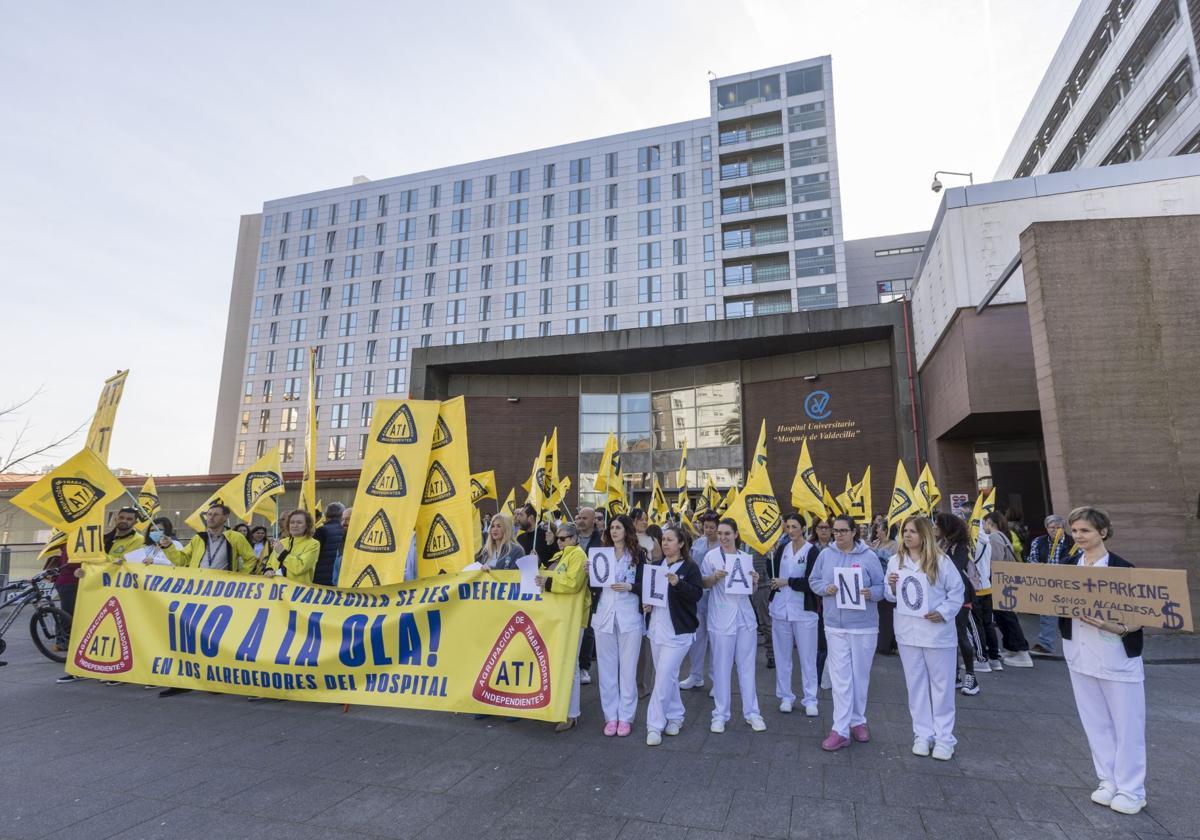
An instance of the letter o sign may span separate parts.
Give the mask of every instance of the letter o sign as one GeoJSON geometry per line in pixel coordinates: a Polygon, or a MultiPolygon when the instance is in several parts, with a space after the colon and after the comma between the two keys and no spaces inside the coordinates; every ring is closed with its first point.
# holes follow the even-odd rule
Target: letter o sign
{"type": "Polygon", "coordinates": [[[903,600],[906,608],[914,612],[922,611],[924,596],[924,588],[915,576],[908,576],[901,582],[900,589],[900,596],[903,600]]]}

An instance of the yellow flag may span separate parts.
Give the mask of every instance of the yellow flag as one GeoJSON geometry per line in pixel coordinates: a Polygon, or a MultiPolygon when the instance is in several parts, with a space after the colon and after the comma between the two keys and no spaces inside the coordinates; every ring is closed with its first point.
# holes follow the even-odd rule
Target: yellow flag
{"type": "Polygon", "coordinates": [[[680,465],[677,474],[677,482],[678,492],[676,502],[679,514],[683,517],[686,515],[689,505],[687,477],[687,443],[686,438],[683,441],[680,465]]]}
{"type": "Polygon", "coordinates": [[[977,540],[983,518],[989,510],[994,509],[994,487],[992,490],[992,507],[988,508],[988,500],[989,496],[988,491],[981,491],[976,499],[970,516],[969,525],[970,537],[973,542],[977,540]]]}
{"type": "Polygon", "coordinates": [[[822,498],[822,487],[816,477],[808,447],[806,436],[803,441],[791,489],[791,502],[794,509],[803,514],[809,514],[818,519],[826,517],[826,510],[822,498]]]}
{"type": "Polygon", "coordinates": [[[338,585],[343,588],[388,585],[404,581],[406,561],[420,505],[422,484],[427,472],[430,451],[437,426],[439,406],[438,401],[377,401],[347,532],[338,585]]]}
{"type": "Polygon", "coordinates": [[[735,502],[738,494],[738,489],[736,485],[732,485],[728,490],[717,506],[717,513],[724,515],[735,502]]]}
{"type": "Polygon", "coordinates": [[[139,521],[135,527],[140,532],[144,532],[148,529],[152,519],[158,515],[161,507],[153,477],[148,477],[137,497],[141,512],[145,514],[144,520],[139,513],[139,521]]]}
{"type": "Polygon", "coordinates": [[[704,487],[696,500],[695,507],[695,513],[697,516],[711,511],[715,511],[720,502],[721,498],[710,473],[706,473],[704,487]]]}
{"type": "Polygon", "coordinates": [[[500,505],[499,512],[504,514],[511,518],[515,516],[516,508],[515,493],[517,488],[513,487],[510,491],[503,503],[500,505]]]}
{"type": "Polygon", "coordinates": [[[559,482],[559,466],[557,432],[557,427],[554,427],[552,434],[547,444],[546,460],[544,465],[546,472],[549,477],[549,483],[551,487],[556,488],[559,482]]]}
{"type": "Polygon", "coordinates": [[[992,487],[983,504],[982,516],[985,516],[989,513],[995,510],[996,502],[996,488],[992,487]]]}
{"type": "Polygon", "coordinates": [[[498,499],[495,483],[495,473],[491,470],[482,472],[471,475],[471,490],[472,502],[476,504],[484,499],[498,499]]]}
{"type": "Polygon", "coordinates": [[[315,375],[316,347],[309,347],[308,355],[307,421],[303,468],[299,507],[316,517],[321,510],[318,506],[316,483],[317,443],[317,418],[315,394],[315,375]]]}
{"type": "MultiPolygon", "coordinates": [[[[84,521],[102,523],[88,534],[88,542],[81,547],[89,555],[93,552],[92,539],[97,542],[102,530],[104,510],[107,505],[128,498],[124,487],[93,450],[85,448],[11,499],[11,503],[43,522],[66,533],[73,531],[84,521]]],[[[72,543],[67,546],[73,558],[84,559],[86,555],[78,555],[72,543]]],[[[103,557],[102,549],[98,556],[103,557]]]]}
{"type": "Polygon", "coordinates": [[[473,531],[478,530],[478,515],[472,502],[465,407],[465,399],[460,396],[441,403],[431,447],[416,528],[417,574],[419,579],[459,571],[474,560],[474,544],[473,531]]]}
{"type": "Polygon", "coordinates": [[[662,526],[666,524],[669,511],[669,507],[661,487],[658,481],[657,474],[655,474],[652,487],[652,493],[647,513],[650,523],[662,526]]]}
{"type": "Polygon", "coordinates": [[[835,516],[840,515],[844,512],[838,501],[833,498],[827,486],[822,485],[822,500],[826,510],[826,518],[831,518],[835,516]]]}
{"type": "Polygon", "coordinates": [[[522,486],[528,493],[526,504],[532,504],[536,512],[540,515],[547,506],[553,488],[549,484],[549,478],[545,469],[545,465],[547,456],[548,440],[543,438],[539,451],[532,465],[529,477],[522,486]]]}
{"type": "Polygon", "coordinates": [[[854,491],[855,500],[854,515],[857,521],[861,523],[869,523],[873,515],[871,495],[872,491],[871,482],[871,467],[868,465],[860,482],[855,486],[854,491]]]}
{"type": "Polygon", "coordinates": [[[741,538],[757,553],[766,554],[773,550],[782,532],[782,518],[778,502],[772,488],[767,468],[765,420],[762,425],[751,468],[744,487],[730,508],[727,515],[738,523],[741,538]]]}
{"type": "Polygon", "coordinates": [[[902,460],[898,459],[891,500],[887,516],[889,529],[899,524],[906,518],[919,510],[919,505],[908,475],[902,460]]]}
{"type": "Polygon", "coordinates": [[[607,491],[613,476],[620,473],[619,459],[620,455],[618,441],[616,434],[610,431],[599,464],[594,485],[594,492],[599,493],[607,491]]]}
{"type": "Polygon", "coordinates": [[[227,506],[238,517],[248,522],[256,511],[273,522],[278,518],[275,497],[285,492],[278,448],[272,448],[267,454],[245,470],[234,477],[206,499],[185,521],[194,531],[199,532],[205,530],[204,514],[212,504],[219,502],[227,506]]]}
{"type": "Polygon", "coordinates": [[[853,496],[853,485],[849,485],[845,491],[837,496],[835,500],[838,506],[839,513],[844,513],[854,516],[853,508],[855,507],[855,500],[853,496]]]}
{"type": "Polygon", "coordinates": [[[96,453],[103,463],[107,463],[112,431],[116,413],[122,394],[128,370],[121,371],[106,380],[94,414],[87,438],[86,447],[96,453]]]}

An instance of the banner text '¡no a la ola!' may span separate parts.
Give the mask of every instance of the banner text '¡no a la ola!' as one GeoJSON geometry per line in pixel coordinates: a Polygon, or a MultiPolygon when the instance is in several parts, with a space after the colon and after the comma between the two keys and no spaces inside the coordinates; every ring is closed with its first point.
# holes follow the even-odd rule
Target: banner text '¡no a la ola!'
{"type": "Polygon", "coordinates": [[[798,444],[806,437],[812,440],[840,440],[855,439],[863,433],[856,420],[837,420],[835,421],[813,421],[791,424],[778,424],[774,430],[773,441],[782,444],[798,444]]]}
{"type": "Polygon", "coordinates": [[[521,595],[518,573],[471,571],[369,589],[343,589],[303,584],[287,580],[163,566],[95,564],[81,580],[68,662],[69,673],[140,683],[309,701],[395,706],[449,711],[496,712],[547,720],[565,719],[582,605],[578,598],[521,595]]]}

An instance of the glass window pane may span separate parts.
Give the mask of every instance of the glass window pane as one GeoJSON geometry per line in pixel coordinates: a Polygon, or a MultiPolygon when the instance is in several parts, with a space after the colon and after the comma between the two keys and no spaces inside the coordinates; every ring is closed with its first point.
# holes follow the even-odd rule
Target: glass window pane
{"type": "MultiPolygon", "coordinates": [[[[580,450],[583,452],[603,452],[607,439],[607,433],[602,434],[580,434],[580,450]]],[[[582,486],[588,487],[593,486],[589,483],[584,483],[582,486]]]]}
{"type": "Polygon", "coordinates": [[[581,414],[580,419],[580,431],[584,434],[596,434],[605,435],[609,432],[616,432],[618,427],[618,415],[614,414],[581,414]]]}
{"type": "Polygon", "coordinates": [[[648,430],[640,434],[624,434],[620,435],[620,445],[623,451],[649,451],[651,448],[651,442],[648,430]]]}
{"type": "Polygon", "coordinates": [[[631,393],[620,395],[620,409],[622,413],[631,412],[649,412],[650,408],[650,395],[647,393],[631,393]]]}
{"type": "Polygon", "coordinates": [[[580,409],[582,413],[616,413],[618,409],[618,397],[614,394],[581,394],[580,399],[580,409]]]}

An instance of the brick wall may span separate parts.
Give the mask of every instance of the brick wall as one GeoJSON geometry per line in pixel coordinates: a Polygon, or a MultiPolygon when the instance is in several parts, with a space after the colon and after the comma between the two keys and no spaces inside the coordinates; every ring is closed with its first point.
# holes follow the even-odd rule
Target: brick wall
{"type": "MultiPolygon", "coordinates": [[[[503,501],[510,488],[517,486],[518,503],[525,501],[525,492],[518,486],[527,479],[543,437],[550,435],[554,427],[558,426],[558,448],[560,463],[560,475],[569,475],[576,483],[578,470],[578,396],[558,396],[552,397],[522,396],[517,403],[509,402],[506,397],[468,396],[466,402],[471,471],[478,472],[490,469],[495,471],[499,501],[503,501]]],[[[577,500],[574,485],[567,496],[567,504],[573,508],[577,500]]],[[[492,510],[490,501],[481,505],[484,511],[492,510]]]]}

